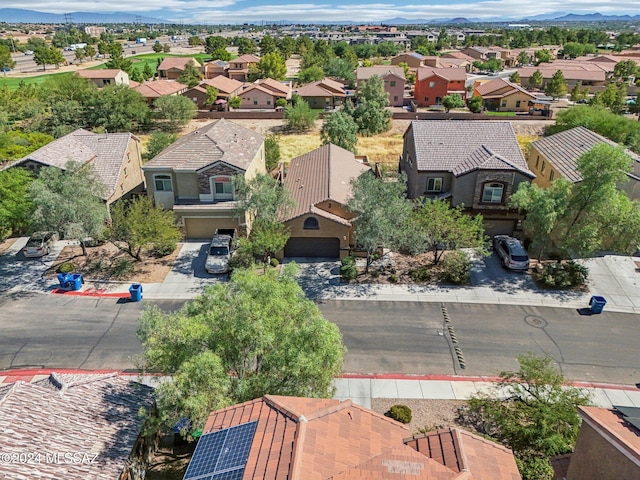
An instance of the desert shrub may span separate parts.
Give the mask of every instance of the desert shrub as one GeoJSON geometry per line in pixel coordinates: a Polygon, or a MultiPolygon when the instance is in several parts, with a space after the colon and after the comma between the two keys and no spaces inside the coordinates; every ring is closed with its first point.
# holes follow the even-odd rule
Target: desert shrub
{"type": "Polygon", "coordinates": [[[93,261],[92,261],[87,268],[88,272],[93,273],[100,272],[106,268],[105,264],[102,260],[98,259],[93,261]]]}
{"type": "Polygon", "coordinates": [[[392,274],[389,275],[388,279],[390,283],[398,283],[398,279],[397,275],[392,273],[392,274]]]}
{"type": "Polygon", "coordinates": [[[124,277],[132,273],[134,269],[134,266],[132,261],[128,259],[118,259],[111,267],[111,276],[118,278],[124,277]]]}
{"type": "Polygon", "coordinates": [[[408,273],[411,279],[415,282],[421,283],[430,281],[432,277],[431,269],[427,266],[423,266],[416,269],[411,269],[408,273]]]}
{"type": "Polygon", "coordinates": [[[152,250],[153,255],[158,258],[163,257],[169,255],[174,252],[177,247],[177,242],[173,241],[162,242],[154,243],[152,250]]]}
{"type": "Polygon", "coordinates": [[[573,261],[569,261],[565,263],[550,263],[545,265],[542,275],[542,279],[545,286],[552,288],[567,288],[584,285],[588,277],[588,269],[585,267],[573,261]]]}
{"type": "Polygon", "coordinates": [[[60,273],[70,273],[74,271],[75,269],[75,265],[71,262],[62,262],[58,267],[57,271],[60,273]]]}
{"type": "Polygon", "coordinates": [[[358,274],[357,269],[354,262],[354,264],[352,264],[342,265],[340,269],[340,275],[343,281],[350,281],[356,278],[358,274]]]}
{"type": "Polygon", "coordinates": [[[534,457],[523,459],[516,458],[516,463],[521,474],[523,480],[552,480],[554,477],[554,470],[550,463],[548,458],[534,457]]]}
{"type": "Polygon", "coordinates": [[[442,264],[443,269],[442,276],[442,280],[445,282],[460,285],[468,284],[469,280],[469,273],[471,265],[471,261],[466,253],[462,251],[453,251],[443,257],[442,264]]]}
{"type": "Polygon", "coordinates": [[[407,406],[402,404],[398,404],[392,406],[384,415],[404,424],[410,423],[412,419],[412,413],[411,408],[407,406]]]}
{"type": "Polygon", "coordinates": [[[270,261],[270,265],[275,268],[276,267],[279,265],[279,260],[276,258],[271,258],[270,261]]]}
{"type": "Polygon", "coordinates": [[[347,256],[343,258],[342,257],[341,264],[343,266],[355,266],[355,264],[356,262],[354,257],[352,256],[347,256]]]}
{"type": "Polygon", "coordinates": [[[235,251],[229,260],[229,267],[230,271],[238,269],[246,269],[251,268],[254,264],[254,256],[249,247],[241,244],[235,251]]]}

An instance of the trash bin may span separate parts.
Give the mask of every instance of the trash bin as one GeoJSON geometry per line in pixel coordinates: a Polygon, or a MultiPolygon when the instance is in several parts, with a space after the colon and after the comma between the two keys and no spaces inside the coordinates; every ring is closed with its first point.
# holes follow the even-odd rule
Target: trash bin
{"type": "Polygon", "coordinates": [[[131,297],[131,301],[136,302],[137,302],[141,301],[142,297],[142,285],[140,284],[132,284],[129,289],[130,295],[131,297]]]}
{"type": "Polygon", "coordinates": [[[70,288],[75,291],[80,290],[82,287],[83,282],[84,284],[83,278],[81,274],[71,274],[68,279],[70,288]]]}
{"type": "Polygon", "coordinates": [[[589,304],[591,308],[591,313],[595,314],[599,314],[603,311],[604,307],[607,303],[605,298],[601,296],[592,296],[590,300],[589,304]]]}
{"type": "Polygon", "coordinates": [[[58,280],[60,284],[60,288],[70,288],[71,276],[70,274],[61,273],[57,275],[58,280]]]}

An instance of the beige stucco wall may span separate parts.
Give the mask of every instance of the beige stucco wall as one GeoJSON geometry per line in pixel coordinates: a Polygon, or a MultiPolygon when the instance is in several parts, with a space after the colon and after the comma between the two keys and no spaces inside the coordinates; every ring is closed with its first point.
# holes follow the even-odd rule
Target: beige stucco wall
{"type": "Polygon", "coordinates": [[[107,201],[108,205],[144,184],[145,178],[142,168],[140,141],[133,138],[130,139],[125,160],[118,177],[118,182],[115,191],[107,201]]]}
{"type": "Polygon", "coordinates": [[[522,112],[528,112],[529,110],[528,102],[533,98],[523,92],[517,92],[505,98],[501,99],[499,111],[522,112]],[[518,101],[520,101],[520,106],[516,106],[518,101]]]}
{"type": "Polygon", "coordinates": [[[244,92],[240,95],[241,99],[241,108],[248,109],[271,109],[275,108],[275,100],[273,95],[256,89],[252,89],[244,92]]]}
{"type": "Polygon", "coordinates": [[[393,76],[388,76],[384,78],[384,84],[385,90],[389,95],[390,106],[402,106],[404,101],[404,94],[405,80],[401,78],[393,76]],[[391,86],[392,82],[395,82],[395,86],[391,86]]]}
{"type": "Polygon", "coordinates": [[[543,188],[550,187],[551,181],[562,177],[562,175],[550,164],[545,156],[536,149],[534,145],[531,145],[527,160],[528,167],[536,176],[533,183],[543,188]]]}
{"type": "Polygon", "coordinates": [[[341,258],[347,255],[352,239],[352,228],[317,215],[307,214],[288,221],[284,225],[290,229],[290,237],[325,238],[338,238],[340,242],[340,254],[341,258]],[[318,221],[320,227],[318,230],[304,229],[303,227],[305,219],[309,217],[315,217],[318,221]]]}

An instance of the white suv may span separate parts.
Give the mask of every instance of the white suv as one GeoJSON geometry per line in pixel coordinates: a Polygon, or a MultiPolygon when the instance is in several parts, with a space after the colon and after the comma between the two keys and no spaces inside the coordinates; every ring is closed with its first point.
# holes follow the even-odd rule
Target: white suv
{"type": "Polygon", "coordinates": [[[494,250],[500,258],[502,265],[506,268],[512,270],[528,270],[530,263],[527,253],[518,239],[505,235],[495,235],[493,241],[494,250]]]}

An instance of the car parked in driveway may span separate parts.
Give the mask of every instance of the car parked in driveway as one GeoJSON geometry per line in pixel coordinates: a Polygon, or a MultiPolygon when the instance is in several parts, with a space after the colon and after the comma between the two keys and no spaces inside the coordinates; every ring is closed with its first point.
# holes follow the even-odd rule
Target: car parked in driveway
{"type": "Polygon", "coordinates": [[[229,272],[229,260],[233,252],[233,243],[235,236],[235,229],[218,229],[215,234],[210,244],[205,267],[206,272],[210,274],[221,274],[229,272]]]}
{"type": "Polygon", "coordinates": [[[495,235],[493,241],[494,250],[498,255],[503,266],[504,267],[511,270],[520,270],[525,271],[529,269],[530,261],[526,251],[518,239],[505,235],[495,235]]]}
{"type": "Polygon", "coordinates": [[[54,232],[37,232],[32,234],[22,251],[25,257],[30,258],[42,257],[43,256],[49,254],[51,248],[58,239],[58,234],[54,232]]]}

